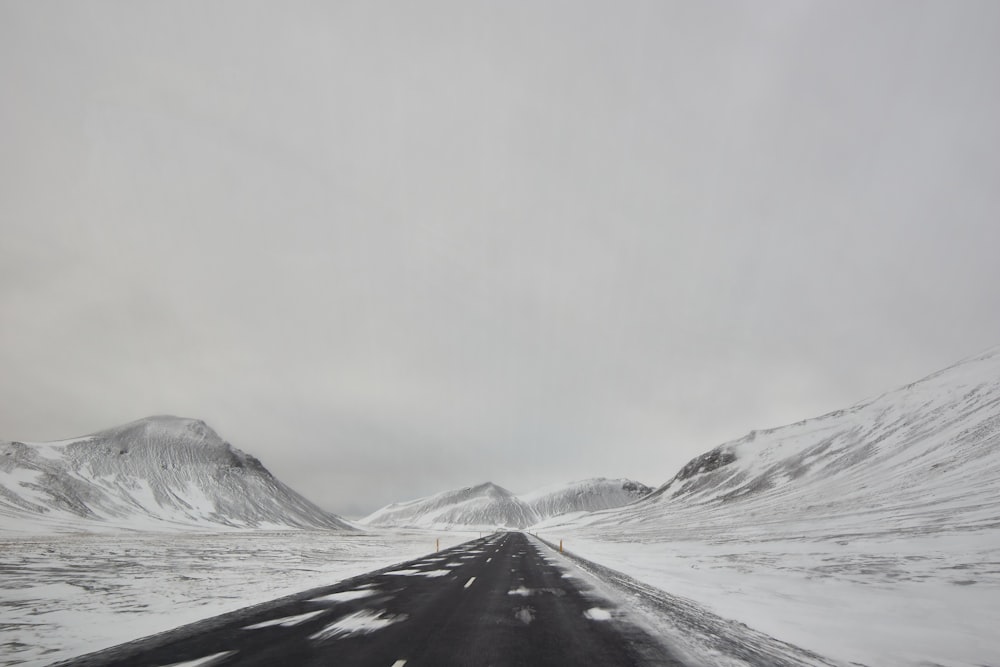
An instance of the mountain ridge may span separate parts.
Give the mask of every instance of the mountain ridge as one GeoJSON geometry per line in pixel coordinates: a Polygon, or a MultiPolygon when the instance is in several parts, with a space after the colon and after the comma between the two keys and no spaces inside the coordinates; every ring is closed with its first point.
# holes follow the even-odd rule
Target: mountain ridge
{"type": "Polygon", "coordinates": [[[454,527],[523,529],[554,516],[575,512],[584,512],[615,507],[635,501],[652,491],[651,487],[626,479],[593,478],[565,484],[554,485],[523,494],[515,494],[491,482],[442,492],[426,497],[392,503],[359,520],[360,524],[370,526],[448,529],[454,527]]]}

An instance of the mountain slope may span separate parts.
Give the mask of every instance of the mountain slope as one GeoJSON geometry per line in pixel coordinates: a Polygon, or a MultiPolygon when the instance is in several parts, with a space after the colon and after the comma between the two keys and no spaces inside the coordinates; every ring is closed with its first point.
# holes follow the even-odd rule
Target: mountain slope
{"type": "Polygon", "coordinates": [[[713,527],[737,530],[749,519],[755,524],[800,521],[806,530],[818,520],[873,526],[878,518],[886,530],[930,532],[968,528],[1000,521],[1000,347],[853,407],[778,428],[751,432],[742,438],[724,444],[690,461],[671,480],[640,502],[623,509],[583,519],[581,523],[609,525],[628,519],[631,530],[673,533],[695,527],[702,532],[713,527]]]}
{"type": "Polygon", "coordinates": [[[636,501],[651,493],[653,489],[635,481],[624,479],[593,478],[544,488],[520,495],[519,498],[535,511],[541,520],[576,512],[590,512],[623,506],[636,501]]]}
{"type": "Polygon", "coordinates": [[[156,528],[171,525],[250,527],[285,527],[351,529],[350,524],[316,506],[277,480],[257,459],[229,445],[201,421],[159,415],[80,438],[55,443],[39,444],[0,441],[0,527],[39,524],[79,524],[156,528]]]}
{"type": "Polygon", "coordinates": [[[532,530],[566,543],[568,550],[699,605],[720,616],[845,664],[913,666],[1000,664],[1000,606],[1000,425],[1000,347],[912,383],[842,410],[778,428],[756,431],[696,457],[653,494],[624,508],[551,521],[532,530]]]}

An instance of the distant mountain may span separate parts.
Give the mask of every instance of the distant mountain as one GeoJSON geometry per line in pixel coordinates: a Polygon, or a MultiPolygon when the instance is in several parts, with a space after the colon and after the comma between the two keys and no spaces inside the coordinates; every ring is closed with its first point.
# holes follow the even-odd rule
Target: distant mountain
{"type": "Polygon", "coordinates": [[[778,428],[752,431],[742,438],[723,444],[689,462],[668,482],[641,501],[618,510],[597,513],[566,523],[602,535],[620,534],[619,539],[684,540],[693,535],[736,535],[758,530],[793,527],[797,534],[880,530],[888,534],[930,534],[1000,525],[1000,346],[910,384],[848,408],[778,428]]]}
{"type": "Polygon", "coordinates": [[[551,487],[520,496],[491,483],[441,493],[425,498],[388,505],[360,521],[364,525],[383,527],[409,527],[443,529],[458,527],[491,529],[499,527],[523,529],[549,517],[570,512],[589,511],[619,506],[634,501],[652,491],[650,487],[628,480],[611,480],[600,478],[551,487]]]}
{"type": "Polygon", "coordinates": [[[152,417],[72,440],[46,444],[0,441],[0,528],[34,528],[40,525],[161,529],[171,526],[352,529],[351,524],[321,509],[278,481],[257,459],[228,444],[203,422],[168,416],[152,417]]]}
{"type": "Polygon", "coordinates": [[[408,527],[445,529],[456,526],[490,529],[497,527],[522,528],[536,522],[538,517],[534,510],[509,491],[492,483],[485,483],[477,486],[443,492],[429,497],[388,505],[358,522],[366,525],[381,527],[408,527]]]}
{"type": "Polygon", "coordinates": [[[541,520],[581,511],[589,512],[619,507],[634,502],[651,493],[654,489],[632,480],[619,479],[596,478],[547,487],[521,495],[518,498],[532,508],[541,520]]]}

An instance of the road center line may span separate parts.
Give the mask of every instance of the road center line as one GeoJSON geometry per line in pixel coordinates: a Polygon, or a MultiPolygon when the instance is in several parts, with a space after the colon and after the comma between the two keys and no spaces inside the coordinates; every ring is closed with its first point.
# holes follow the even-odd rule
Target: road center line
{"type": "Polygon", "coordinates": [[[476,579],[475,575],[468,580],[464,586],[464,588],[469,588],[475,580],[476,579]]]}
{"type": "Polygon", "coordinates": [[[406,664],[407,660],[405,659],[400,659],[393,663],[394,664],[390,667],[402,667],[406,664]]]}
{"type": "Polygon", "coordinates": [[[492,557],[488,558],[487,558],[486,562],[488,563],[492,561],[492,557]]]}

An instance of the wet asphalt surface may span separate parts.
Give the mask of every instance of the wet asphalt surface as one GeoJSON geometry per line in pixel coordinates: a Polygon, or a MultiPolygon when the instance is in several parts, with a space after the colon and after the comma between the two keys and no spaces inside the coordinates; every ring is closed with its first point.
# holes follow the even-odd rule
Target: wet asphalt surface
{"type": "Polygon", "coordinates": [[[182,665],[186,667],[303,665],[408,667],[596,665],[607,667],[634,665],[682,665],[652,635],[628,621],[614,603],[602,597],[557,558],[550,548],[522,533],[499,533],[402,564],[267,604],[252,607],[59,664],[81,667],[95,665],[128,667],[182,665]]]}

